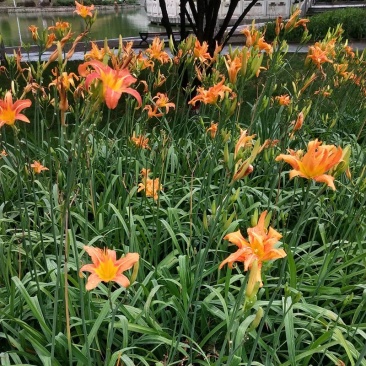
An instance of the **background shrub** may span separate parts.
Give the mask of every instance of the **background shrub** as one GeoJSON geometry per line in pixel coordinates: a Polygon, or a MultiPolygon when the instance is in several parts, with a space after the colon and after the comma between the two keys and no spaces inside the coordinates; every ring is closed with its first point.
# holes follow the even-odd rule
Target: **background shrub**
{"type": "MultiPolygon", "coordinates": [[[[342,9],[329,11],[309,17],[310,21],[308,24],[308,29],[311,36],[311,41],[317,41],[320,39],[324,38],[327,33],[329,28],[335,28],[339,24],[343,24],[344,34],[343,33],[344,38],[359,40],[366,37],[366,9],[354,8],[350,8],[346,9],[342,9]]],[[[301,39],[304,32],[304,28],[300,27],[286,35],[286,39],[291,42],[299,42],[301,39]]],[[[275,23],[273,22],[267,24],[266,38],[272,41],[275,37],[275,23]]]]}

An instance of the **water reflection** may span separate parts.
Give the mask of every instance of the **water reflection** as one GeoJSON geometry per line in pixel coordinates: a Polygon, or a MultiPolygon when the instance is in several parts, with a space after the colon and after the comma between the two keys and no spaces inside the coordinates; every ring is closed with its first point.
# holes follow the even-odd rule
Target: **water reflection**
{"type": "MultiPolygon", "coordinates": [[[[84,30],[84,20],[79,16],[70,11],[69,13],[53,12],[31,13],[0,13],[0,31],[4,40],[5,46],[18,46],[23,42],[24,44],[33,43],[30,31],[28,29],[29,25],[34,25],[42,29],[53,25],[61,19],[72,24],[72,29],[76,36],[84,30]]],[[[124,37],[138,36],[139,31],[149,30],[154,31],[163,31],[162,27],[150,24],[147,18],[146,13],[143,7],[133,9],[120,7],[117,13],[114,9],[109,11],[99,11],[97,19],[92,28],[91,40],[100,40],[106,38],[118,38],[120,34],[124,37]]]]}

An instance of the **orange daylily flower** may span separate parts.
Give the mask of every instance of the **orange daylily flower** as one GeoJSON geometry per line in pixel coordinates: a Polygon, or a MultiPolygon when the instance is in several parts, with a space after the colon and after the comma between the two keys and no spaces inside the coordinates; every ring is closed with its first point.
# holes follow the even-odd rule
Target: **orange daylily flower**
{"type": "Polygon", "coordinates": [[[144,137],[143,135],[135,136],[135,132],[133,132],[133,134],[131,138],[130,139],[135,145],[135,146],[140,148],[143,149],[150,149],[149,144],[148,146],[149,138],[144,137]]]}
{"type": "Polygon", "coordinates": [[[25,115],[20,113],[23,109],[31,106],[32,102],[28,99],[23,100],[19,100],[13,103],[11,91],[7,91],[3,100],[0,99],[0,129],[4,125],[8,125],[13,126],[16,120],[20,120],[27,123],[30,123],[29,119],[25,115]]]}
{"type": "Polygon", "coordinates": [[[56,39],[56,35],[53,33],[49,33],[51,34],[48,34],[45,46],[46,49],[50,48],[53,44],[56,39]]]}
{"type": "Polygon", "coordinates": [[[175,108],[175,104],[171,102],[169,102],[169,100],[166,94],[158,92],[156,96],[152,98],[155,104],[153,107],[150,105],[146,105],[143,110],[148,110],[148,116],[149,118],[156,117],[161,117],[164,115],[161,110],[162,108],[166,108],[165,113],[168,113],[170,108],[176,109],[175,108]]]}
{"type": "Polygon", "coordinates": [[[213,139],[214,139],[217,133],[218,127],[218,123],[211,122],[211,126],[208,128],[206,130],[207,133],[210,133],[210,137],[213,139]]]}
{"type": "Polygon", "coordinates": [[[165,108],[167,113],[169,112],[169,108],[171,108],[175,109],[175,103],[171,102],[169,102],[169,100],[167,96],[167,94],[165,94],[158,92],[156,96],[152,98],[158,108],[165,108]]]}
{"type": "Polygon", "coordinates": [[[244,150],[248,148],[253,149],[253,144],[252,139],[256,136],[255,134],[248,136],[247,134],[247,130],[240,129],[240,136],[235,146],[234,157],[237,160],[235,166],[234,170],[233,181],[236,181],[245,177],[253,172],[254,168],[251,163],[254,159],[258,151],[255,154],[252,149],[250,157],[246,159],[244,159],[240,156],[238,160],[238,156],[242,150],[244,150]]]}
{"type": "Polygon", "coordinates": [[[158,107],[155,105],[153,109],[151,105],[146,105],[143,109],[148,111],[148,118],[154,118],[152,117],[158,118],[163,116],[164,115],[163,113],[158,111],[158,107]]]}
{"type": "Polygon", "coordinates": [[[252,46],[256,43],[259,36],[258,30],[255,29],[254,22],[252,26],[249,30],[249,28],[245,28],[241,30],[241,32],[246,38],[246,45],[248,48],[252,46]]]}
{"type": "Polygon", "coordinates": [[[138,186],[138,192],[145,190],[145,193],[146,197],[151,197],[155,200],[159,199],[158,198],[158,192],[162,190],[162,186],[160,182],[159,178],[151,179],[147,176],[150,174],[150,169],[145,169],[145,168],[141,170],[142,181],[138,186]]]}
{"type": "Polygon", "coordinates": [[[4,157],[8,156],[8,155],[5,149],[3,149],[0,153],[0,157],[4,157]]]}
{"type": "Polygon", "coordinates": [[[345,53],[352,58],[356,57],[355,56],[355,52],[354,54],[352,47],[347,45],[345,45],[344,48],[345,53]]]}
{"type": "Polygon", "coordinates": [[[273,46],[268,43],[264,41],[264,37],[263,36],[258,39],[257,46],[261,51],[265,51],[268,55],[269,54],[273,53],[273,46]]]}
{"type": "Polygon", "coordinates": [[[32,25],[28,27],[29,30],[32,34],[32,39],[35,41],[37,41],[39,37],[38,32],[38,27],[34,26],[36,25],[32,25]]]}
{"type": "Polygon", "coordinates": [[[111,52],[108,46],[106,47],[108,48],[102,47],[104,48],[99,49],[98,45],[94,42],[91,42],[91,50],[87,53],[84,55],[84,59],[87,60],[94,60],[103,61],[104,57],[107,55],[111,55],[111,52]]]}
{"type": "Polygon", "coordinates": [[[198,39],[197,41],[196,39],[195,44],[193,51],[194,58],[199,60],[202,63],[206,63],[206,62],[211,60],[211,57],[208,51],[208,45],[206,41],[205,41],[201,44],[198,39]]]}
{"type": "Polygon", "coordinates": [[[295,122],[294,120],[293,126],[294,124],[293,131],[297,131],[297,130],[301,129],[304,121],[304,115],[302,111],[298,114],[298,117],[297,118],[295,122]]]}
{"type": "Polygon", "coordinates": [[[74,12],[81,16],[83,18],[92,17],[93,15],[92,11],[94,11],[94,5],[89,6],[85,6],[75,1],[76,9],[74,12]]]}
{"type": "Polygon", "coordinates": [[[301,9],[296,9],[292,14],[291,16],[285,25],[285,29],[286,31],[295,27],[295,25],[298,20],[298,18],[301,12],[301,9]]]}
{"type": "Polygon", "coordinates": [[[34,173],[39,174],[43,171],[48,170],[49,170],[48,168],[44,166],[38,161],[34,161],[31,165],[32,170],[33,168],[34,173]]]}
{"type": "Polygon", "coordinates": [[[163,64],[166,63],[170,62],[171,60],[168,54],[164,51],[163,52],[164,46],[164,42],[157,37],[155,37],[152,43],[149,48],[145,51],[149,55],[151,59],[155,59],[159,61],[163,64]]]}
{"type": "Polygon", "coordinates": [[[122,273],[125,271],[133,267],[139,260],[139,253],[129,253],[117,260],[115,251],[104,248],[104,249],[95,248],[84,245],[84,249],[92,259],[93,264],[86,264],[80,268],[79,275],[82,276],[82,272],[90,272],[91,274],[88,278],[86,286],[86,290],[91,290],[97,287],[100,282],[109,282],[114,281],[126,289],[130,284],[130,280],[122,273]]]}
{"type": "Polygon", "coordinates": [[[137,79],[133,77],[127,69],[115,70],[108,66],[97,60],[93,60],[80,65],[79,65],[78,69],[80,76],[86,76],[85,85],[87,89],[95,79],[102,81],[102,89],[103,97],[108,108],[112,109],[116,108],[120,98],[123,93],[127,93],[133,96],[137,101],[140,107],[142,103],[141,95],[135,90],[129,87],[130,85],[134,83],[137,79]],[[90,66],[95,70],[90,73],[87,72],[87,67],[90,66]]]}
{"type": "Polygon", "coordinates": [[[317,42],[312,46],[309,47],[309,51],[307,57],[306,55],[306,60],[308,59],[312,61],[315,66],[319,69],[320,69],[322,64],[327,63],[325,62],[333,63],[333,61],[327,56],[334,57],[335,55],[334,47],[335,45],[335,40],[332,40],[324,44],[317,42]]]}
{"type": "Polygon", "coordinates": [[[48,30],[52,30],[57,31],[63,33],[69,30],[70,26],[70,23],[65,21],[57,21],[55,24],[55,26],[52,26],[48,27],[48,30]]]}
{"type": "Polygon", "coordinates": [[[247,229],[248,237],[248,241],[244,238],[239,230],[225,236],[224,239],[236,245],[239,249],[227,258],[220,264],[219,269],[221,269],[226,263],[231,269],[234,262],[244,262],[244,270],[246,271],[251,268],[254,262],[257,261],[258,267],[256,282],[259,282],[261,288],[263,285],[261,275],[261,268],[264,262],[281,258],[285,258],[286,254],[284,250],[275,248],[275,244],[282,238],[281,234],[271,227],[267,229],[265,225],[265,222],[267,211],[265,211],[261,214],[256,226],[247,229]]]}
{"type": "Polygon", "coordinates": [[[317,140],[308,142],[308,151],[304,154],[302,150],[296,152],[290,149],[288,151],[290,155],[281,154],[274,159],[277,161],[283,160],[292,166],[294,168],[290,172],[290,179],[299,176],[308,179],[312,179],[318,182],[325,183],[334,190],[336,189],[334,183],[334,177],[326,173],[340,162],[342,158],[342,148],[331,145],[322,145],[322,142],[317,140]]]}
{"type": "Polygon", "coordinates": [[[280,32],[283,28],[283,18],[282,16],[278,16],[276,19],[275,24],[275,33],[277,37],[280,33],[280,32]]]}
{"type": "Polygon", "coordinates": [[[234,59],[231,59],[228,54],[224,60],[228,72],[229,80],[233,85],[235,83],[237,79],[237,75],[239,71],[240,71],[242,66],[242,62],[239,56],[234,57],[234,59]]]}
{"type": "Polygon", "coordinates": [[[232,89],[224,85],[225,79],[226,78],[224,76],[220,82],[206,90],[202,87],[198,87],[197,90],[197,95],[193,98],[187,103],[194,106],[198,101],[202,101],[205,104],[216,104],[219,98],[222,100],[225,96],[226,91],[227,92],[231,93],[232,89]]]}
{"type": "Polygon", "coordinates": [[[275,99],[280,105],[287,106],[291,103],[291,99],[289,95],[287,94],[283,94],[285,95],[276,96],[275,99]]]}
{"type": "Polygon", "coordinates": [[[137,56],[135,60],[136,69],[140,70],[144,70],[145,69],[150,68],[151,71],[154,71],[154,63],[152,60],[145,58],[142,52],[140,52],[137,56]]]}
{"type": "Polygon", "coordinates": [[[240,136],[235,146],[234,157],[235,160],[238,155],[239,151],[248,147],[252,147],[253,145],[252,141],[256,136],[255,134],[248,136],[247,134],[247,130],[240,129],[240,136]]]}
{"type": "Polygon", "coordinates": [[[69,105],[67,97],[67,91],[70,90],[71,86],[75,87],[74,79],[79,80],[78,76],[74,73],[70,73],[64,72],[59,76],[57,76],[58,70],[54,69],[56,70],[52,70],[52,74],[58,77],[50,83],[49,86],[53,85],[57,88],[59,95],[59,108],[61,112],[61,124],[65,126],[65,112],[69,109],[69,105]]]}

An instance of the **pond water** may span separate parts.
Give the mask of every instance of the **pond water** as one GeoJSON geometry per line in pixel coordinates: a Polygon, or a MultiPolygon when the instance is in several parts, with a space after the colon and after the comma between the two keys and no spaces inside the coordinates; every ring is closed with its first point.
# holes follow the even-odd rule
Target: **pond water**
{"type": "MultiPolygon", "coordinates": [[[[32,44],[33,42],[28,26],[33,25],[39,27],[39,30],[53,25],[60,20],[69,22],[72,26],[72,31],[75,32],[75,36],[83,31],[85,26],[84,20],[79,16],[71,12],[55,12],[9,13],[0,13],[0,32],[3,38],[5,46],[18,46],[22,44],[32,44]]],[[[150,24],[145,11],[143,7],[129,8],[119,7],[117,12],[113,9],[98,12],[97,21],[93,24],[91,35],[90,33],[91,40],[102,40],[106,38],[112,39],[120,36],[125,37],[139,36],[139,31],[161,31],[165,30],[161,26],[150,24]]]]}

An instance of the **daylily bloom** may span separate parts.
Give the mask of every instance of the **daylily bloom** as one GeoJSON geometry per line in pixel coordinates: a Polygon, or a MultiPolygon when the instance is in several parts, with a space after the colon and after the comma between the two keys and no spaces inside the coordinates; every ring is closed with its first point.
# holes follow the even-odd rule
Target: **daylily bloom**
{"type": "Polygon", "coordinates": [[[285,25],[285,31],[287,31],[295,27],[295,25],[298,20],[298,18],[301,12],[301,9],[296,9],[292,14],[291,16],[285,25]]]}
{"type": "Polygon", "coordinates": [[[139,253],[129,253],[117,260],[115,251],[104,248],[104,249],[95,248],[87,246],[84,246],[84,250],[88,253],[92,260],[93,264],[86,264],[80,268],[79,275],[82,276],[82,272],[90,272],[91,274],[88,278],[86,286],[86,290],[91,290],[98,286],[100,282],[109,282],[114,281],[126,289],[130,284],[130,280],[122,273],[125,271],[133,267],[139,260],[139,253]]]}
{"type": "Polygon", "coordinates": [[[290,172],[290,179],[299,176],[308,179],[312,179],[318,182],[326,183],[331,188],[335,191],[334,177],[325,173],[335,166],[341,161],[343,152],[341,147],[337,147],[333,145],[322,145],[322,142],[317,140],[308,142],[308,151],[304,154],[302,150],[296,152],[290,149],[288,151],[290,155],[281,154],[274,159],[277,161],[283,160],[292,166],[294,168],[290,172]]]}
{"type": "Polygon", "coordinates": [[[94,60],[89,62],[79,65],[78,69],[80,76],[86,76],[85,85],[87,89],[96,78],[102,82],[102,89],[103,97],[108,108],[112,109],[116,108],[119,100],[122,94],[125,93],[131,94],[137,101],[140,107],[142,103],[141,95],[135,90],[129,87],[133,83],[138,79],[133,77],[127,69],[115,70],[108,66],[97,60],[94,60]],[[95,69],[91,73],[87,73],[87,67],[90,66],[95,69]]]}
{"type": "Polygon", "coordinates": [[[253,145],[252,141],[256,136],[255,134],[248,136],[247,134],[247,130],[240,129],[240,136],[235,146],[234,157],[235,158],[237,157],[240,150],[248,147],[252,147],[253,145]]]}
{"type": "Polygon", "coordinates": [[[33,168],[34,173],[39,174],[43,171],[48,170],[49,170],[48,168],[44,166],[38,161],[34,161],[31,165],[32,170],[33,168]]]}
{"type": "Polygon", "coordinates": [[[133,134],[131,138],[130,139],[135,145],[136,146],[142,149],[150,149],[149,144],[148,146],[149,138],[145,138],[143,135],[135,136],[135,132],[133,132],[133,134]]]}
{"type": "Polygon", "coordinates": [[[355,52],[354,54],[352,47],[347,45],[345,45],[344,48],[345,53],[352,58],[356,57],[355,56],[355,52]]]}
{"type": "Polygon", "coordinates": [[[158,111],[158,107],[155,105],[153,109],[151,105],[146,105],[143,109],[148,111],[148,118],[154,118],[152,117],[158,118],[163,116],[164,115],[163,113],[158,111]]]}
{"type": "Polygon", "coordinates": [[[254,262],[257,261],[258,266],[257,277],[255,282],[259,282],[261,288],[263,285],[261,275],[261,269],[263,262],[280,258],[284,258],[286,254],[284,250],[275,248],[275,244],[282,238],[281,234],[271,227],[268,230],[265,225],[265,222],[267,211],[265,211],[261,214],[256,226],[247,229],[248,237],[248,241],[244,238],[239,230],[229,234],[224,237],[224,240],[227,240],[236,245],[239,249],[228,257],[220,264],[219,269],[221,269],[226,263],[231,269],[234,262],[244,262],[244,270],[246,271],[251,268],[254,262]]]}
{"type": "Polygon", "coordinates": [[[293,125],[293,129],[290,135],[290,138],[293,138],[294,134],[296,131],[301,129],[303,125],[304,119],[304,115],[302,111],[298,114],[296,121],[292,121],[291,124],[293,125]]]}
{"type": "Polygon", "coordinates": [[[94,5],[89,6],[85,6],[81,4],[76,1],[75,0],[76,9],[74,12],[81,16],[83,18],[90,17],[94,16],[93,15],[92,11],[94,10],[94,5]]]}
{"type": "Polygon", "coordinates": [[[211,60],[211,57],[208,51],[208,45],[205,41],[201,44],[198,39],[197,41],[196,39],[195,44],[193,51],[194,58],[199,60],[202,63],[206,63],[206,62],[211,60]]]}
{"type": "Polygon", "coordinates": [[[225,85],[224,86],[225,78],[226,77],[222,77],[222,79],[220,82],[206,90],[202,87],[198,87],[197,90],[197,95],[193,98],[187,103],[194,106],[198,101],[202,101],[205,104],[216,104],[219,98],[222,100],[225,96],[226,91],[227,92],[231,93],[232,89],[225,85]]]}
{"type": "Polygon", "coordinates": [[[273,46],[268,43],[264,41],[264,37],[263,36],[259,38],[257,44],[258,47],[261,51],[265,51],[268,55],[269,54],[273,53],[273,46]]]}
{"type": "Polygon", "coordinates": [[[55,26],[52,26],[48,27],[48,30],[52,30],[57,31],[63,33],[69,30],[70,28],[70,23],[65,21],[57,21],[55,24],[55,26]]]}
{"type": "Polygon", "coordinates": [[[162,190],[162,186],[160,183],[159,178],[151,179],[147,177],[150,173],[150,169],[142,169],[141,171],[142,181],[138,186],[138,192],[145,190],[145,193],[146,197],[151,197],[155,200],[159,199],[158,198],[158,192],[162,190]]]}
{"type": "Polygon", "coordinates": [[[61,121],[62,125],[65,125],[65,112],[69,109],[69,105],[67,97],[67,91],[70,90],[71,86],[75,87],[74,79],[79,80],[78,76],[73,73],[68,74],[67,72],[62,72],[63,75],[57,76],[58,70],[54,69],[56,70],[52,70],[52,74],[58,77],[48,85],[50,86],[53,85],[57,88],[59,95],[59,108],[61,112],[61,121]]]}
{"type": "Polygon", "coordinates": [[[31,106],[32,102],[28,99],[23,100],[19,100],[13,103],[11,91],[7,91],[3,100],[0,99],[0,128],[6,124],[12,126],[16,120],[20,120],[24,122],[30,123],[29,119],[25,115],[20,113],[23,109],[31,106]]]}
{"type": "Polygon", "coordinates": [[[242,66],[242,62],[239,56],[234,57],[234,59],[231,59],[228,54],[227,57],[224,59],[227,70],[228,71],[229,81],[234,84],[235,83],[237,79],[237,75],[240,70],[241,70],[242,66]]]}
{"type": "Polygon", "coordinates": [[[103,61],[103,60],[106,55],[111,55],[111,52],[108,46],[107,45],[107,49],[103,47],[104,48],[99,49],[98,45],[96,43],[92,42],[91,43],[91,50],[87,53],[84,55],[84,59],[87,60],[94,60],[103,61]]]}
{"type": "Polygon", "coordinates": [[[8,155],[5,149],[3,149],[0,153],[0,157],[4,157],[8,156],[8,155]]]}
{"type": "Polygon", "coordinates": [[[211,126],[208,128],[206,130],[207,133],[210,133],[211,138],[214,139],[217,133],[218,127],[218,123],[211,122],[211,126]]]}
{"type": "Polygon", "coordinates": [[[167,94],[159,93],[159,91],[155,97],[153,97],[153,100],[158,108],[161,108],[159,109],[165,108],[167,113],[169,112],[169,108],[171,108],[175,109],[175,103],[169,101],[167,94]]]}
{"type": "Polygon", "coordinates": [[[252,173],[254,169],[251,163],[255,158],[258,153],[260,148],[259,141],[257,142],[255,147],[253,147],[252,139],[256,136],[255,134],[248,136],[247,134],[247,130],[240,129],[240,136],[236,144],[234,154],[234,158],[236,161],[234,170],[233,181],[239,180],[252,173]],[[240,152],[247,149],[251,149],[250,156],[245,159],[243,158],[243,154],[240,152]]]}
{"type": "Polygon", "coordinates": [[[275,99],[280,105],[287,106],[291,103],[291,99],[289,95],[287,94],[283,94],[285,95],[276,96],[275,99]]]}
{"type": "Polygon", "coordinates": [[[283,18],[282,16],[278,16],[276,19],[275,24],[275,34],[278,36],[280,32],[283,28],[283,18]]]}
{"type": "Polygon", "coordinates": [[[333,63],[332,57],[333,59],[336,55],[335,47],[336,41],[336,39],[332,39],[328,41],[318,42],[317,42],[312,46],[309,47],[309,49],[308,54],[306,58],[306,63],[309,59],[310,60],[316,65],[318,69],[322,70],[322,64],[327,62],[332,63],[333,63]]]}
{"type": "Polygon", "coordinates": [[[34,26],[36,25],[32,25],[28,27],[29,30],[32,34],[32,39],[35,41],[37,41],[39,37],[38,32],[38,27],[34,26]]]}
{"type": "Polygon", "coordinates": [[[166,63],[170,62],[171,60],[168,54],[164,51],[163,52],[164,46],[164,42],[157,37],[155,37],[152,43],[149,48],[145,51],[149,55],[151,59],[155,59],[159,61],[163,64],[166,63]]]}
{"type": "Polygon", "coordinates": [[[50,48],[53,44],[56,39],[56,35],[53,33],[49,33],[51,34],[48,34],[45,46],[46,49],[50,48]]]}
{"type": "Polygon", "coordinates": [[[244,28],[241,32],[246,38],[246,46],[249,47],[253,46],[257,41],[258,37],[259,39],[259,35],[258,31],[253,24],[251,28],[244,28]]]}

